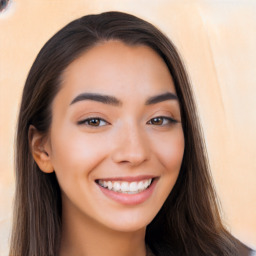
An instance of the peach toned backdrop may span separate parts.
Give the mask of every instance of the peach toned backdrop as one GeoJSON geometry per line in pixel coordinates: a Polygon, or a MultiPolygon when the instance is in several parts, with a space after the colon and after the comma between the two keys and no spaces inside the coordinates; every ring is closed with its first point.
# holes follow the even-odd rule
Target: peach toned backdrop
{"type": "Polygon", "coordinates": [[[182,55],[189,72],[194,89],[205,134],[215,184],[222,204],[224,221],[232,234],[251,247],[256,248],[256,120],[256,0],[250,0],[154,0],[78,0],[74,1],[64,0],[12,0],[6,11],[0,13],[0,167],[0,255],[7,255],[11,221],[11,212],[14,189],[13,150],[13,141],[18,109],[22,90],[27,73],[37,53],[49,37],[71,20],[87,14],[113,10],[129,12],[150,21],[161,29],[174,41],[182,55]]]}

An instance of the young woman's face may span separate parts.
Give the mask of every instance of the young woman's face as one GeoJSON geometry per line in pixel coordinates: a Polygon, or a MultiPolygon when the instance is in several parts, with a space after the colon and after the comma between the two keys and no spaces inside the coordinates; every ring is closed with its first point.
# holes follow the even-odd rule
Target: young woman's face
{"type": "Polygon", "coordinates": [[[67,211],[75,216],[82,216],[108,228],[121,231],[134,231],[142,228],[149,224],[160,209],[175,184],[181,165],[184,149],[184,139],[181,121],[179,105],[172,78],[164,61],[151,49],[145,46],[129,46],[117,41],[110,41],[94,47],[70,64],[63,74],[62,87],[53,102],[52,109],[53,118],[49,136],[49,157],[62,191],[63,211],[67,211]]]}

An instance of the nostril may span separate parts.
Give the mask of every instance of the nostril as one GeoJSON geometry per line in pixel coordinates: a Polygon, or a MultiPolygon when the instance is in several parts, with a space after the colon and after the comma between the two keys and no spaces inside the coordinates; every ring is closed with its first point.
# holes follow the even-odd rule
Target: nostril
{"type": "Polygon", "coordinates": [[[4,11],[7,7],[10,1],[11,0],[0,0],[0,12],[4,11]]]}

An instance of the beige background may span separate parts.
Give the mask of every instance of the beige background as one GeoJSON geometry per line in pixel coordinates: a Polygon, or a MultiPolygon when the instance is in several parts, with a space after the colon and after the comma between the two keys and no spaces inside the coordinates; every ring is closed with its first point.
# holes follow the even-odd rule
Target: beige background
{"type": "Polygon", "coordinates": [[[206,138],[213,175],[223,208],[223,220],[234,235],[251,247],[256,248],[256,133],[256,1],[236,0],[189,0],[185,1],[181,0],[77,0],[73,1],[65,0],[12,0],[8,9],[0,14],[0,167],[0,255],[7,255],[8,242],[11,222],[11,210],[14,191],[13,158],[13,141],[19,103],[25,79],[31,65],[36,55],[47,39],[68,22],[85,14],[114,10],[129,12],[152,22],[165,32],[175,43],[182,55],[189,72],[194,89],[206,138]]]}

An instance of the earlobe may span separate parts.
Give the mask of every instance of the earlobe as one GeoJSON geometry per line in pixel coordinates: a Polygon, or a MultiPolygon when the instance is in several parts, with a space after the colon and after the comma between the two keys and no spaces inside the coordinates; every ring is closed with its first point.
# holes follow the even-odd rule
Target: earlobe
{"type": "Polygon", "coordinates": [[[52,166],[50,155],[50,150],[49,143],[46,137],[39,132],[38,131],[33,125],[30,125],[28,133],[28,137],[30,146],[30,149],[34,159],[38,166],[42,171],[46,173],[50,173],[54,171],[53,164],[52,166]]]}

